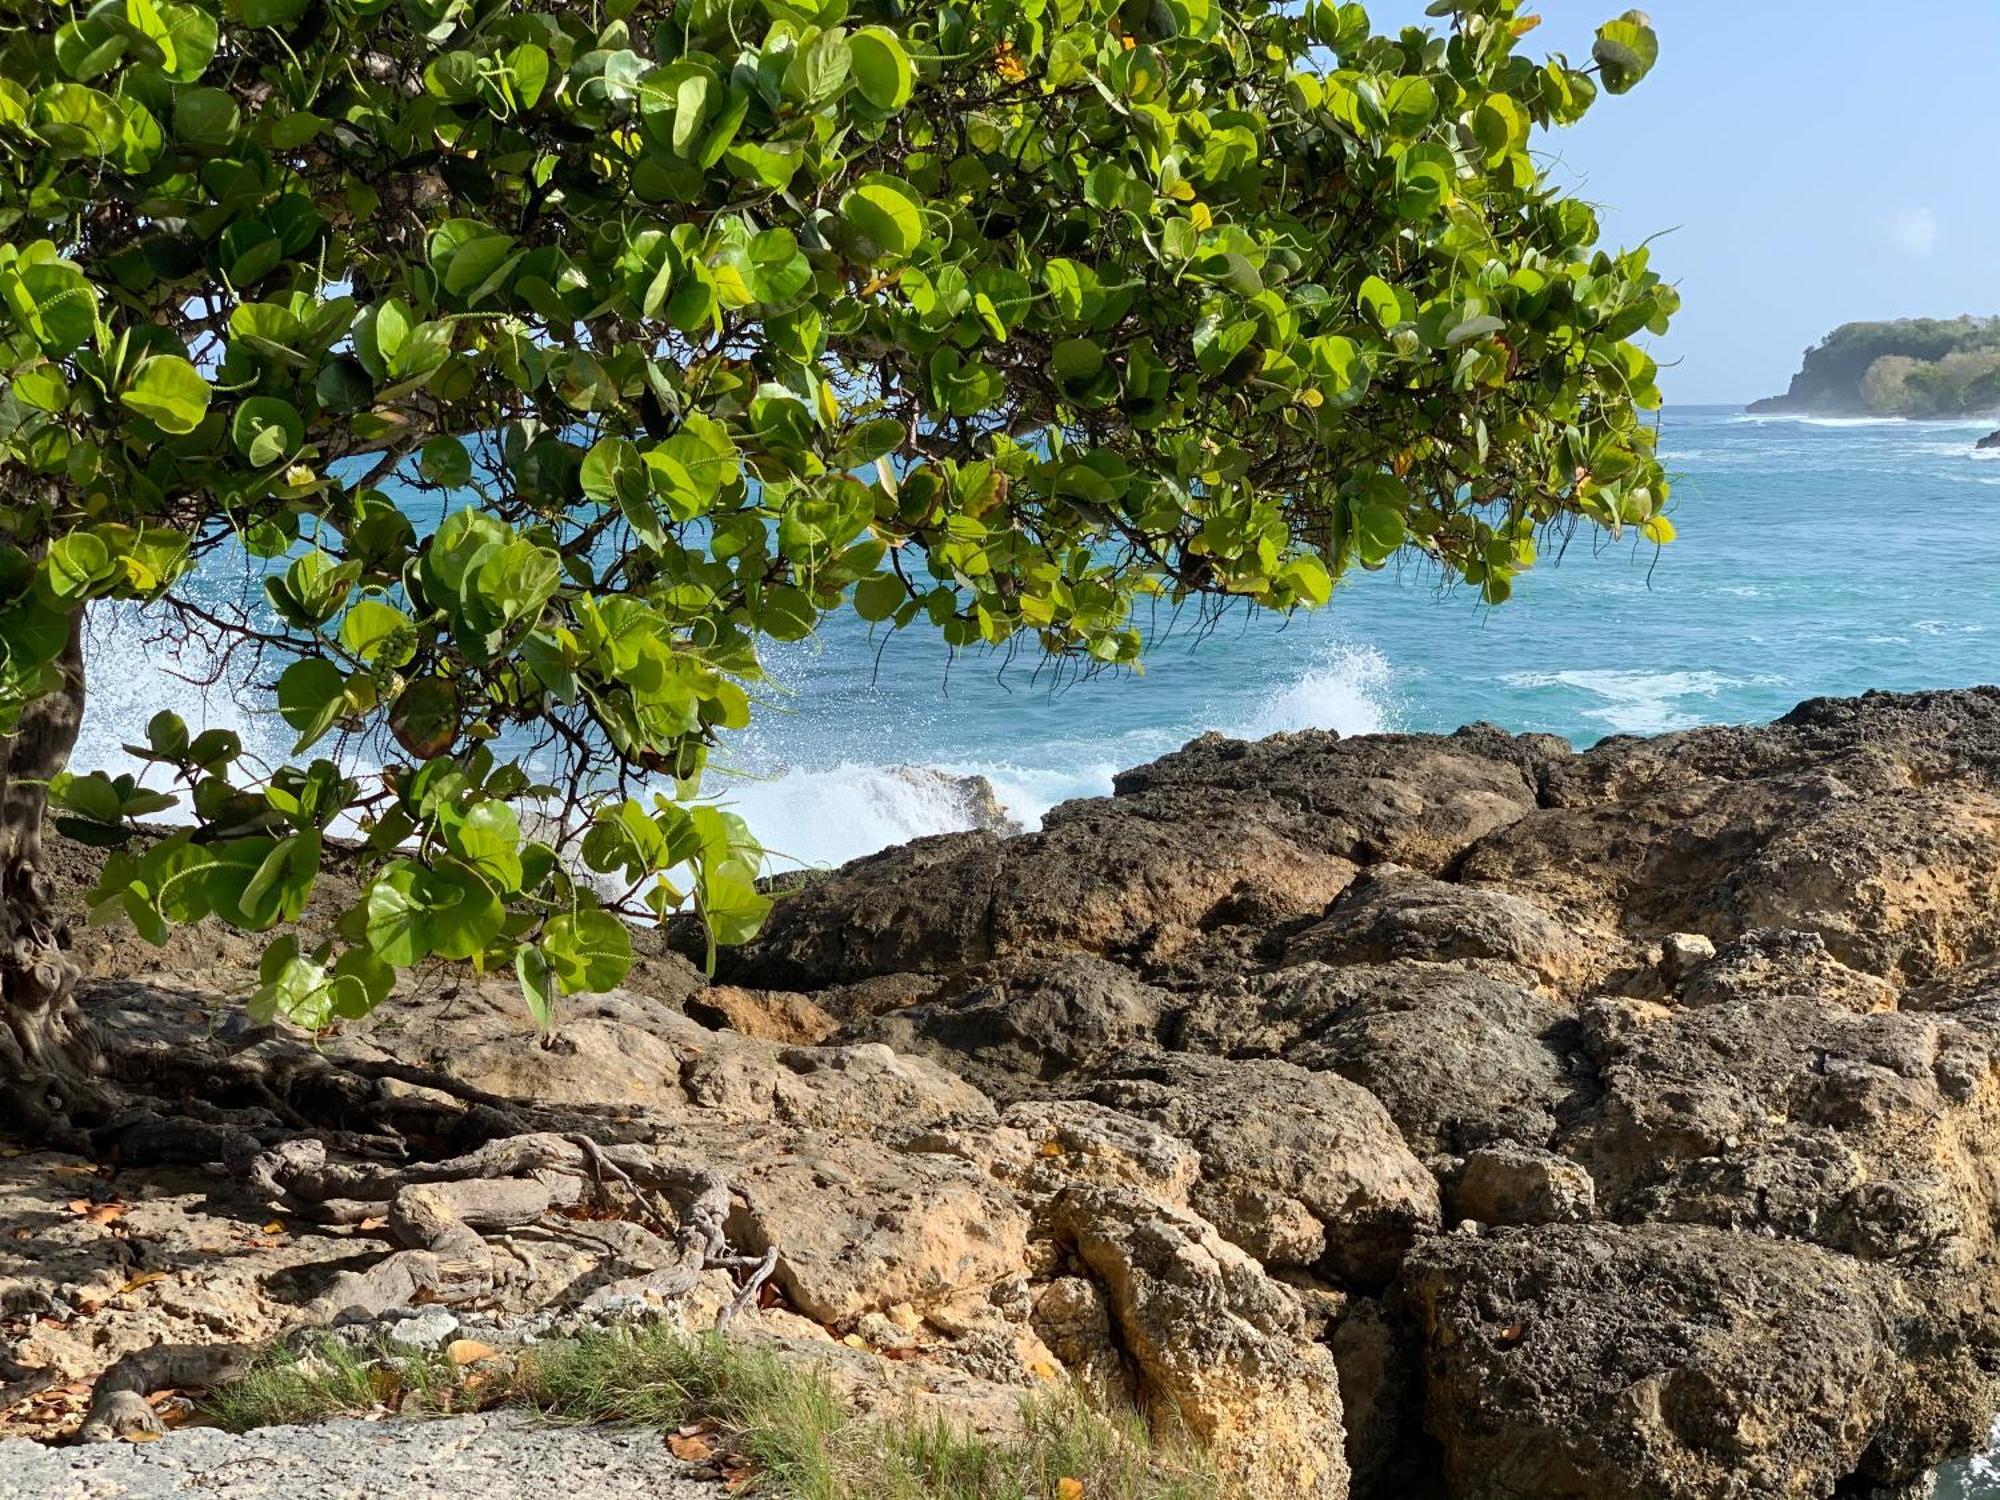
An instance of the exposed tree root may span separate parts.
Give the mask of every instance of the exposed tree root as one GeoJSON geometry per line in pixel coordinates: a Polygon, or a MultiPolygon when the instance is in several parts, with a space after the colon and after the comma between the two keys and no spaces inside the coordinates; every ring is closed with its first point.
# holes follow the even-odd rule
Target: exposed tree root
{"type": "MultiPolygon", "coordinates": [[[[677,1247],[674,1265],[603,1289],[603,1294],[638,1293],[664,1302],[686,1295],[707,1270],[723,1269],[740,1278],[738,1297],[721,1310],[720,1324],[751,1304],[776,1265],[776,1250],[757,1257],[732,1251],[725,1230],[731,1199],[728,1181],[710,1168],[662,1159],[640,1144],[602,1144],[587,1134],[537,1131],[501,1135],[459,1155],[428,1161],[337,1160],[322,1137],[294,1134],[268,1120],[261,1130],[249,1119],[202,1123],[135,1109],[145,1123],[124,1126],[118,1138],[125,1149],[166,1144],[176,1130],[188,1139],[167,1152],[167,1159],[183,1162],[208,1149],[270,1201],[298,1219],[344,1226],[379,1219],[398,1248],[370,1267],[340,1273],[322,1294],[300,1308],[287,1333],[380,1317],[392,1309],[422,1304],[462,1305],[488,1300],[504,1289],[511,1261],[486,1238],[535,1223],[554,1210],[586,1204],[620,1208],[677,1247]],[[286,1137],[246,1155],[268,1129],[280,1129],[286,1137]]],[[[239,1373],[246,1352],[238,1345],[155,1348],[119,1361],[99,1382],[79,1437],[99,1442],[158,1428],[145,1394],[167,1386],[206,1387],[239,1373]]],[[[479,1102],[464,1112],[487,1127],[518,1124],[517,1109],[479,1102]]]]}

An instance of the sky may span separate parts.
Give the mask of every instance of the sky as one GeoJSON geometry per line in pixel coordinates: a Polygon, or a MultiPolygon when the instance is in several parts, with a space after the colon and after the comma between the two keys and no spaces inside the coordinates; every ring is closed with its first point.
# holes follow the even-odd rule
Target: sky
{"type": "MultiPolygon", "coordinates": [[[[1558,176],[1602,209],[1607,239],[1629,245],[1656,235],[1652,264],[1680,288],[1685,304],[1669,335],[1653,345],[1669,403],[1736,403],[1784,391],[1804,349],[1843,321],[2000,312],[2000,9],[1998,0],[1654,0],[1647,8],[1661,41],[1661,61],[1639,88],[1619,98],[1604,96],[1581,124],[1540,138],[1558,176]]],[[[1630,0],[1542,0],[1524,7],[1544,17],[1524,47],[1585,59],[1597,24],[1618,14],[1630,0]]],[[[1422,17],[1423,0],[1379,0],[1368,7],[1379,31],[1422,17]]]]}

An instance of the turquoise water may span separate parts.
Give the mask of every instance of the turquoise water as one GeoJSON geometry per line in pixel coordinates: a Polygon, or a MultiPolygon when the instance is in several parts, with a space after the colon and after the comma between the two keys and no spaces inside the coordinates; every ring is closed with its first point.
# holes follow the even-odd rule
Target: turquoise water
{"type": "MultiPolygon", "coordinates": [[[[1212,728],[1247,736],[1294,728],[1449,730],[1475,719],[1565,735],[1581,744],[1615,732],[1650,733],[1701,722],[1767,720],[1812,695],[2000,681],[2000,599],[1991,582],[2000,556],[2000,454],[1975,454],[1973,443],[1990,425],[1750,418],[1730,408],[1669,408],[1660,422],[1681,540],[1664,549],[1580,531],[1557,561],[1553,543],[1506,607],[1490,609],[1417,566],[1354,579],[1325,611],[1286,622],[1239,613],[1208,632],[1160,618],[1144,674],[1057,681],[1030,661],[950,653],[925,631],[876,639],[852,616],[772,658],[777,685],[750,732],[727,749],[713,787],[791,860],[829,863],[957,823],[961,813],[934,785],[894,774],[894,766],[922,765],[987,775],[1016,815],[1030,824],[1056,800],[1108,791],[1111,775],[1212,728]]],[[[128,620],[94,654],[82,762],[109,767],[158,707],[234,728],[276,760],[286,737],[257,697],[224,685],[205,694],[173,677],[162,650],[147,650],[128,620]]],[[[242,573],[214,587],[242,592],[242,573]]]]}
{"type": "Polygon", "coordinates": [[[923,830],[938,814],[877,773],[885,763],[923,763],[988,774],[1027,818],[1061,797],[1106,791],[1111,772],[1172,748],[1208,727],[1248,735],[1301,727],[1446,731],[1477,719],[1591,742],[1612,732],[1650,733],[1703,722],[1768,720],[1809,696],[2000,681],[2000,460],[1972,446],[1991,425],[1748,418],[1734,409],[1679,408],[1662,416],[1662,449],[1676,480],[1674,517],[1681,539],[1665,549],[1579,531],[1557,562],[1549,550],[1506,607],[1490,609],[1417,567],[1356,578],[1324,612],[1285,623],[1239,615],[1202,639],[1185,626],[1156,643],[1143,676],[1051,684],[1027,663],[948,657],[936,641],[917,634],[879,642],[852,628],[786,654],[777,672],[797,696],[755,729],[738,762],[780,780],[739,783],[729,794],[800,858],[832,859],[923,830]]]}

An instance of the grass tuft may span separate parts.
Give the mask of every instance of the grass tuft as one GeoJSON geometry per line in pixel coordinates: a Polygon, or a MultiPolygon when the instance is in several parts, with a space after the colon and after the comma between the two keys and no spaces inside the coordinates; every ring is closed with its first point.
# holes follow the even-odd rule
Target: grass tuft
{"type": "Polygon", "coordinates": [[[274,1350],[239,1381],[210,1396],[206,1419],[234,1430],[394,1408],[406,1415],[440,1415],[512,1402],[531,1406],[551,1421],[625,1423],[672,1431],[700,1425],[749,1477],[747,1493],[776,1500],[1137,1500],[1215,1500],[1221,1491],[1211,1470],[1194,1450],[1156,1442],[1136,1413],[1117,1420],[1095,1411],[1075,1392],[1032,1400],[1025,1408],[1023,1434],[1007,1441],[974,1436],[935,1416],[911,1412],[894,1419],[857,1420],[846,1410],[819,1369],[714,1337],[694,1338],[658,1325],[546,1343],[525,1352],[509,1374],[458,1369],[441,1357],[366,1351],[330,1339],[295,1353],[274,1350]]]}

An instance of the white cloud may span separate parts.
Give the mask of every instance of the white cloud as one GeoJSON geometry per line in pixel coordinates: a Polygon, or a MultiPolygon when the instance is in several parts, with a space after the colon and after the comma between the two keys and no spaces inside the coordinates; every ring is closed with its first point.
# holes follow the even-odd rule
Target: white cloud
{"type": "Polygon", "coordinates": [[[1897,248],[1907,255],[1920,258],[1931,256],[1936,246],[1941,232],[1937,214],[1930,207],[1917,207],[1900,211],[1894,218],[1891,228],[1891,237],[1897,248]]]}

